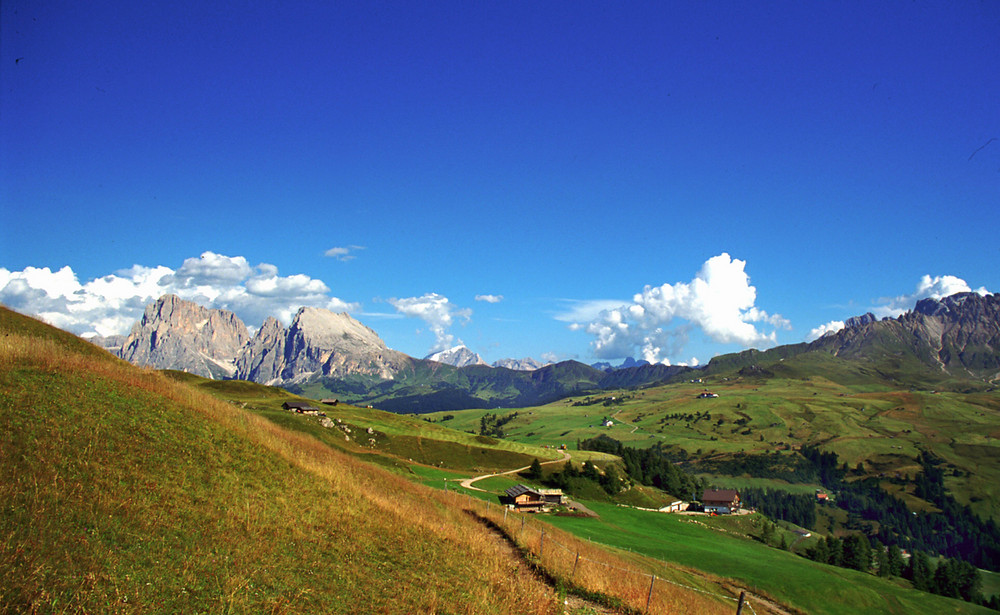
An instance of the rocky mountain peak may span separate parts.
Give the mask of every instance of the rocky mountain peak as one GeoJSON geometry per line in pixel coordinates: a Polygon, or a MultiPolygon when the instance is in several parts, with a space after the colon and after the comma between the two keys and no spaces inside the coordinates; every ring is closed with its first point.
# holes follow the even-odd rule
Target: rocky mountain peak
{"type": "Polygon", "coordinates": [[[234,359],[249,340],[249,333],[244,323],[231,311],[208,309],[174,295],[165,295],[147,307],[141,320],[134,325],[130,334],[123,344],[120,356],[131,363],[162,369],[178,369],[211,378],[232,377],[236,372],[234,359]]]}
{"type": "Polygon", "coordinates": [[[845,328],[860,328],[866,325],[876,322],[878,320],[875,315],[870,312],[863,315],[851,317],[845,321],[845,328]]]}
{"type": "Polygon", "coordinates": [[[372,330],[345,313],[337,313],[320,308],[304,307],[297,312],[288,330],[284,345],[284,365],[276,378],[283,382],[297,382],[308,378],[317,373],[327,376],[343,376],[360,373],[390,379],[407,363],[408,357],[402,353],[389,349],[381,338],[372,330]]]}
{"type": "Polygon", "coordinates": [[[898,362],[902,356],[909,356],[937,370],[959,376],[991,379],[1000,376],[1000,294],[984,295],[969,291],[938,299],[931,298],[920,300],[912,310],[894,319],[875,320],[871,314],[849,319],[844,328],[830,336],[825,336],[811,343],[808,348],[817,349],[822,348],[844,358],[862,358],[877,362],[898,362]]]}
{"type": "Polygon", "coordinates": [[[462,344],[449,349],[441,351],[429,355],[424,359],[459,367],[464,367],[472,365],[487,365],[483,358],[462,344]]]}

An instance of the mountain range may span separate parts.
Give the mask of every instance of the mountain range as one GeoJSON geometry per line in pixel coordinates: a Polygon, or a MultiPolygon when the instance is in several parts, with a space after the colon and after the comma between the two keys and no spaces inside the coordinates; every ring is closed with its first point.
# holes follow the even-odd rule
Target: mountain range
{"type": "MultiPolygon", "coordinates": [[[[244,323],[230,311],[206,308],[168,294],[149,305],[126,339],[91,340],[134,364],[184,371],[215,379],[242,379],[280,387],[315,398],[333,397],[399,412],[421,412],[481,407],[517,407],[540,404],[584,391],[660,384],[682,376],[696,369],[628,360],[616,369],[608,364],[586,365],[572,360],[543,366],[530,359],[497,361],[492,367],[463,345],[417,359],[389,348],[374,331],[347,314],[309,307],[300,308],[288,327],[269,317],[252,337],[244,323]]],[[[816,353],[847,362],[870,377],[886,381],[941,382],[949,379],[990,381],[1000,376],[1000,296],[963,293],[937,300],[924,299],[911,311],[896,318],[877,319],[872,313],[848,319],[844,328],[808,343],[781,346],[764,351],[752,350],[716,357],[697,372],[707,374],[730,372],[751,376],[765,376],[775,370],[792,370],[796,364],[815,360],[816,353]]]]}

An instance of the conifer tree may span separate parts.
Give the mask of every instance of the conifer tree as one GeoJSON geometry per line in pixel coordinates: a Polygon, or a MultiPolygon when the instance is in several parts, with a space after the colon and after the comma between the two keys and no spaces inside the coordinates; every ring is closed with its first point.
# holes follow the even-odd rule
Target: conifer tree
{"type": "Polygon", "coordinates": [[[887,554],[888,558],[888,567],[891,576],[899,576],[902,574],[904,567],[904,562],[902,557],[902,553],[898,545],[889,545],[887,554]]]}
{"type": "Polygon", "coordinates": [[[536,480],[540,479],[542,476],[542,469],[539,461],[536,457],[530,465],[527,476],[529,479],[536,480]]]}

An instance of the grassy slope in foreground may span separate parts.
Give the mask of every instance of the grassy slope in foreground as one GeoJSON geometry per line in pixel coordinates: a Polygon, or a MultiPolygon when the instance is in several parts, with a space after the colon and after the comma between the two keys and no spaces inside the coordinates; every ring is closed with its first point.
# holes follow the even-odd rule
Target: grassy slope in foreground
{"type": "Polygon", "coordinates": [[[0,308],[0,579],[0,612],[435,612],[552,612],[555,603],[550,591],[528,576],[514,574],[514,564],[480,525],[441,500],[441,495],[338,453],[308,437],[290,433],[262,419],[153,372],[129,366],[78,339],[0,308]]]}

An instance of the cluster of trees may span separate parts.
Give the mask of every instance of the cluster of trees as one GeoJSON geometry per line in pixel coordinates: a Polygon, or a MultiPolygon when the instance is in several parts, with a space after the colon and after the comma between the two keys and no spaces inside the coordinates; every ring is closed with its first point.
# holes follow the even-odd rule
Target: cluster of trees
{"type": "Polygon", "coordinates": [[[704,413],[700,412],[681,414],[683,413],[675,413],[661,417],[659,423],[665,423],[672,420],[683,420],[690,424],[691,423],[696,423],[701,419],[710,420],[711,416],[709,412],[705,411],[704,413]]]}
{"type": "Polygon", "coordinates": [[[807,550],[807,557],[819,562],[866,572],[873,572],[881,577],[902,577],[910,580],[915,589],[985,605],[995,608],[1000,607],[1000,602],[995,595],[989,602],[983,600],[981,593],[981,578],[978,568],[968,562],[958,559],[942,558],[935,567],[928,556],[920,551],[914,552],[907,563],[899,546],[894,544],[887,547],[875,539],[870,539],[862,534],[853,534],[840,539],[831,536],[821,540],[813,547],[807,550]]]}
{"type": "Polygon", "coordinates": [[[792,483],[808,483],[817,481],[817,471],[815,465],[802,455],[792,452],[784,453],[776,452],[761,454],[737,453],[727,458],[699,460],[696,464],[698,470],[705,473],[738,476],[746,475],[754,477],[780,479],[792,483]]]}
{"type": "Polygon", "coordinates": [[[744,505],[754,508],[771,519],[781,519],[805,528],[814,529],[816,521],[816,513],[815,496],[808,494],[793,494],[785,491],[754,488],[740,489],[744,505]]]}
{"type": "Polygon", "coordinates": [[[519,415],[516,411],[512,413],[501,417],[494,413],[488,413],[482,416],[480,420],[480,424],[479,435],[503,438],[505,435],[503,431],[503,426],[514,419],[519,415]]]}
{"type": "Polygon", "coordinates": [[[696,498],[706,486],[705,482],[686,473],[671,462],[668,455],[659,442],[646,449],[642,449],[626,446],[613,438],[602,434],[597,437],[579,442],[579,449],[609,453],[618,456],[622,459],[625,471],[629,478],[638,483],[653,486],[676,496],[696,498]]]}
{"type": "Polygon", "coordinates": [[[625,401],[632,398],[632,396],[618,396],[598,397],[596,398],[588,396],[581,400],[574,402],[571,406],[587,406],[599,404],[608,407],[619,405],[623,405],[625,401]]]}
{"type": "MultiPolygon", "coordinates": [[[[562,469],[549,475],[543,482],[549,486],[559,488],[568,493],[578,494],[591,492],[594,485],[598,486],[607,494],[613,496],[628,487],[628,482],[619,472],[614,464],[607,464],[602,472],[597,466],[592,463],[584,462],[579,469],[575,468],[571,462],[567,460],[562,469]]],[[[537,476],[535,473],[536,467],[534,462],[529,470],[529,477],[541,479],[541,468],[539,463],[537,467],[537,476]]]]}

